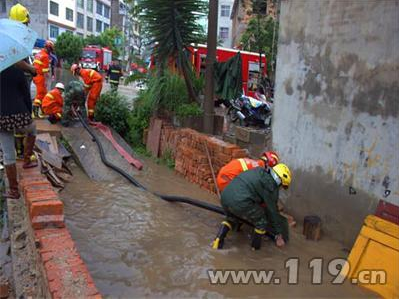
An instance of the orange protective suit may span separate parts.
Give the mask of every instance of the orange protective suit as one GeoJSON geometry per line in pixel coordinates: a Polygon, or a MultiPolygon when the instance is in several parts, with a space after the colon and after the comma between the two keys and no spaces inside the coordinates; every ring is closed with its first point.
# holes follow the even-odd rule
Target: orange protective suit
{"type": "Polygon", "coordinates": [[[227,185],[237,176],[241,173],[247,170],[252,169],[256,167],[265,167],[265,160],[255,160],[247,158],[242,158],[240,159],[235,159],[231,161],[220,169],[217,178],[217,184],[221,193],[227,185]]]}
{"type": "Polygon", "coordinates": [[[44,97],[47,93],[46,78],[48,76],[50,61],[49,55],[45,49],[43,49],[35,55],[34,59],[33,64],[36,70],[37,74],[38,75],[33,78],[33,82],[35,83],[37,92],[33,104],[35,106],[41,107],[42,101],[44,97]]]}
{"type": "Polygon", "coordinates": [[[87,103],[88,115],[89,119],[92,119],[94,115],[95,106],[98,99],[101,93],[102,87],[102,82],[103,78],[101,74],[94,70],[88,69],[81,69],[79,74],[83,80],[85,88],[89,91],[87,103]]]}
{"type": "Polygon", "coordinates": [[[54,89],[47,93],[42,102],[42,111],[47,115],[54,115],[58,121],[59,120],[60,120],[62,116],[63,108],[63,99],[61,91],[57,88],[54,88],[54,89]]]}

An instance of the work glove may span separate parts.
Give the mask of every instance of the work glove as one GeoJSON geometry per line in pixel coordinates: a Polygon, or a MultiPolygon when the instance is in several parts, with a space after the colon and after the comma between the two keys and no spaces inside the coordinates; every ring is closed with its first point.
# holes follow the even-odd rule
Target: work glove
{"type": "Polygon", "coordinates": [[[261,247],[262,238],[266,233],[266,231],[262,229],[257,229],[255,228],[253,233],[251,242],[251,246],[253,250],[259,250],[261,247]]]}
{"type": "Polygon", "coordinates": [[[275,236],[275,240],[276,246],[280,248],[284,246],[285,244],[285,242],[281,234],[279,234],[275,236]]]}

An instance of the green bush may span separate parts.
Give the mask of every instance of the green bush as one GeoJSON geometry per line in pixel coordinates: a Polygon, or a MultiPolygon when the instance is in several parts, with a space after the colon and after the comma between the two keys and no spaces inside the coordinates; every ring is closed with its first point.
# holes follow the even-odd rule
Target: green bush
{"type": "Polygon", "coordinates": [[[128,121],[130,113],[128,106],[126,97],[121,95],[116,92],[109,91],[101,95],[101,99],[97,102],[95,112],[95,119],[111,127],[116,131],[124,138],[129,131],[128,121]]]}

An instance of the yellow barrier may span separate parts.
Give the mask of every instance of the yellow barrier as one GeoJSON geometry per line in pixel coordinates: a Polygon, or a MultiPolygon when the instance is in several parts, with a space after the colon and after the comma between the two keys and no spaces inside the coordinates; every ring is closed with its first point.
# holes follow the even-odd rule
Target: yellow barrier
{"type": "Polygon", "coordinates": [[[352,281],[356,279],[359,285],[379,294],[385,298],[399,298],[399,226],[390,222],[373,215],[368,215],[358,237],[350,253],[348,260],[350,268],[348,276],[352,281]]]}

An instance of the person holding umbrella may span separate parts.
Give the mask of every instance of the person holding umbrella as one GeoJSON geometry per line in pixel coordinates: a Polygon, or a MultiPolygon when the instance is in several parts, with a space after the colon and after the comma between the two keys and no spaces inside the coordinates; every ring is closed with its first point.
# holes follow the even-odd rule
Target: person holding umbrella
{"type": "Polygon", "coordinates": [[[18,199],[20,195],[18,187],[15,150],[14,144],[15,140],[14,134],[16,130],[23,131],[27,136],[27,141],[24,150],[24,162],[23,167],[28,168],[37,166],[37,162],[32,162],[30,158],[32,154],[36,136],[36,128],[31,116],[32,112],[32,105],[28,83],[25,77],[24,71],[16,66],[15,64],[30,55],[34,44],[36,40],[37,34],[25,25],[11,20],[0,19],[0,33],[2,41],[0,44],[0,145],[3,151],[4,164],[9,184],[9,191],[3,195],[8,198],[18,199]]]}

